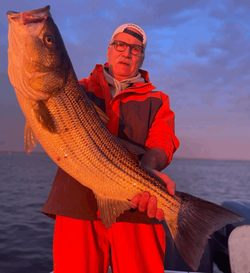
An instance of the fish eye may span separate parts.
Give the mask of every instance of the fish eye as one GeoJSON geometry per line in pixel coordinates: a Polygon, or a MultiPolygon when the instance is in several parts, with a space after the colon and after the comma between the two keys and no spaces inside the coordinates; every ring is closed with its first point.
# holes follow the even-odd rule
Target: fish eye
{"type": "Polygon", "coordinates": [[[53,37],[50,35],[46,35],[44,38],[45,43],[49,45],[52,45],[54,41],[53,42],[53,37]]]}

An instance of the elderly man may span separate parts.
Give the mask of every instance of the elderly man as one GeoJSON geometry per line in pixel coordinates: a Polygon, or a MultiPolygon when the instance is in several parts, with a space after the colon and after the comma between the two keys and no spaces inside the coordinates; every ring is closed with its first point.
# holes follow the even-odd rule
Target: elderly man
{"type": "MultiPolygon", "coordinates": [[[[159,273],[164,271],[165,235],[164,229],[159,220],[163,219],[163,211],[157,208],[157,201],[155,196],[151,196],[148,192],[136,195],[131,201],[137,205],[138,209],[127,211],[119,217],[114,225],[110,229],[106,229],[98,216],[98,210],[96,201],[92,191],[82,185],[59,168],[57,173],[48,199],[41,211],[51,217],[56,218],[55,225],[53,249],[54,273],[75,272],[107,273],[110,259],[114,273],[137,272],[150,272],[159,273]]],[[[170,163],[173,154],[179,146],[179,142],[174,133],[174,113],[170,110],[168,96],[159,91],[151,91],[156,88],[149,81],[148,73],[140,68],[144,61],[147,39],[143,30],[135,24],[125,24],[115,30],[108,48],[107,56],[108,62],[103,65],[97,65],[88,78],[78,81],[93,102],[107,114],[110,119],[107,126],[111,133],[128,142],[134,150],[146,149],[138,155],[143,166],[155,172],[165,183],[170,194],[174,195],[175,189],[175,183],[166,175],[159,172],[170,163]]]]}

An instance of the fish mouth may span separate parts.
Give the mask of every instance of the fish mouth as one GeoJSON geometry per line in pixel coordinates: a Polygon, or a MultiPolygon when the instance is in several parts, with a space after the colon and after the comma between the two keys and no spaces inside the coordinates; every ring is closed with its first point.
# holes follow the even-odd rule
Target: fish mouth
{"type": "Polygon", "coordinates": [[[8,10],[7,15],[9,22],[15,21],[14,22],[20,21],[20,23],[24,24],[24,25],[32,23],[38,23],[47,19],[50,15],[50,6],[48,5],[43,8],[38,9],[30,11],[24,12],[17,12],[9,11],[8,10]]]}

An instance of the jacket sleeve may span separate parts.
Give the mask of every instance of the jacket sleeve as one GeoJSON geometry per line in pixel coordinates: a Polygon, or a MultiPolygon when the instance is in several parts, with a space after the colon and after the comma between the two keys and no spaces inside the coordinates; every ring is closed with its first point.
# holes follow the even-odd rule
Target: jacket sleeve
{"type": "Polygon", "coordinates": [[[88,89],[88,79],[84,78],[78,81],[80,85],[84,87],[85,89],[85,93],[88,89]]]}
{"type": "Polygon", "coordinates": [[[168,159],[167,163],[165,167],[171,162],[174,153],[179,146],[179,141],[175,135],[175,115],[173,111],[171,111],[169,103],[169,97],[161,92],[162,96],[162,105],[157,112],[154,118],[148,133],[145,145],[146,150],[157,147],[163,150],[166,154],[168,159]]]}

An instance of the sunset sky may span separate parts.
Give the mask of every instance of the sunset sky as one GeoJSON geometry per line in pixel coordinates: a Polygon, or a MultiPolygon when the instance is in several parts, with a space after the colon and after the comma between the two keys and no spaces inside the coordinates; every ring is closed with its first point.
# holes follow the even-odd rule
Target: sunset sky
{"type": "Polygon", "coordinates": [[[142,27],[146,33],[148,41],[145,60],[142,68],[149,72],[150,80],[157,89],[169,95],[171,108],[176,113],[176,134],[182,144],[175,155],[180,157],[245,160],[250,160],[250,0],[206,0],[202,1],[194,0],[178,0],[174,1],[162,0],[92,0],[56,0],[10,0],[0,1],[0,151],[23,151],[23,133],[25,120],[17,102],[13,88],[10,84],[7,73],[8,23],[6,15],[7,10],[18,11],[25,11],[39,8],[49,4],[51,8],[51,14],[61,33],[78,78],[87,77],[96,64],[106,62],[107,47],[114,30],[120,25],[126,23],[135,23],[142,27]]]}

